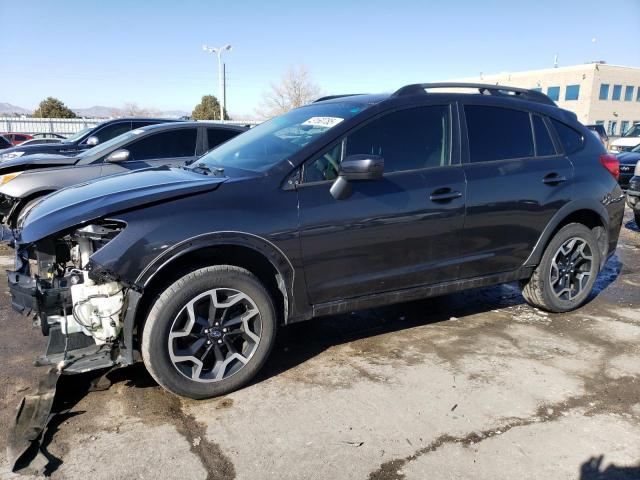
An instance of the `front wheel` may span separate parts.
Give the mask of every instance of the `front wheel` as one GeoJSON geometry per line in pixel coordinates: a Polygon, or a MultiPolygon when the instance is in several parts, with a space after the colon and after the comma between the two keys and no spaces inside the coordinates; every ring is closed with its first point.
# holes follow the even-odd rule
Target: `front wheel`
{"type": "Polygon", "coordinates": [[[597,240],[591,230],[582,224],[572,223],[561,228],[548,244],[540,263],[535,270],[531,278],[524,284],[522,292],[528,303],[544,310],[557,313],[570,311],[579,307],[586,301],[594,285],[598,274],[601,261],[601,256],[597,240]]]}
{"type": "Polygon", "coordinates": [[[142,332],[142,356],[148,371],[161,386],[176,394],[196,399],[201,399],[226,394],[247,384],[263,366],[275,341],[276,327],[276,317],[272,299],[260,281],[247,270],[232,266],[215,266],[200,269],[185,275],[165,290],[152,307],[142,332]]]}

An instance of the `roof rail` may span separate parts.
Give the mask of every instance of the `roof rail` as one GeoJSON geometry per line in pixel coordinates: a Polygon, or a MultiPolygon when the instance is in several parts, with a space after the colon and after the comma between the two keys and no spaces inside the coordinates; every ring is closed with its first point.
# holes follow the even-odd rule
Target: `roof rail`
{"type": "Polygon", "coordinates": [[[340,98],[354,96],[363,95],[365,94],[340,94],[338,95],[332,95],[324,96],[319,98],[313,102],[311,103],[315,103],[327,100],[330,100],[340,98]]]}
{"type": "Polygon", "coordinates": [[[413,84],[407,85],[395,91],[392,95],[394,97],[413,95],[427,94],[426,89],[451,88],[477,89],[480,94],[499,96],[515,96],[521,99],[555,106],[555,102],[542,92],[521,88],[507,86],[475,83],[465,83],[448,82],[444,83],[429,83],[413,84]]]}

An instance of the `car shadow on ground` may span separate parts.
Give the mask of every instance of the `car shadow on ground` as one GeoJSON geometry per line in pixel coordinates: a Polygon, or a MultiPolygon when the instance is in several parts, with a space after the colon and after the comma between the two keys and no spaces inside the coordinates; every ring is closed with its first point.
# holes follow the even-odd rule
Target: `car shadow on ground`
{"type": "Polygon", "coordinates": [[[624,222],[624,227],[628,229],[629,230],[636,232],[640,232],[640,228],[636,223],[634,220],[630,220],[625,223],[624,222]]]}
{"type": "Polygon", "coordinates": [[[640,462],[637,466],[625,467],[621,467],[614,464],[607,465],[606,468],[601,468],[603,463],[604,455],[601,455],[597,457],[592,457],[581,465],[580,470],[580,475],[579,480],[636,480],[640,478],[640,462]]]}

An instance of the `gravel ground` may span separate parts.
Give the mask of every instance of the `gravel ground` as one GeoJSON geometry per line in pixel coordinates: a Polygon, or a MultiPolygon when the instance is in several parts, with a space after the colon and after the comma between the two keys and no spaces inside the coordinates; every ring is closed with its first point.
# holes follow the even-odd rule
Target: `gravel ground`
{"type": "MultiPolygon", "coordinates": [[[[319,319],[280,330],[277,345],[264,371],[249,387],[221,398],[198,402],[177,398],[158,387],[140,365],[112,372],[113,385],[106,391],[85,394],[86,377],[65,377],[59,386],[60,401],[72,410],[54,420],[44,444],[54,460],[49,473],[55,479],[342,479],[536,478],[555,479],[640,479],[640,234],[628,211],[618,251],[601,274],[594,298],[579,311],[562,315],[547,314],[526,305],[515,285],[499,286],[384,308],[319,319]]],[[[33,392],[43,371],[32,366],[32,359],[43,352],[46,340],[24,318],[12,312],[6,292],[0,300],[0,432],[5,432],[20,397],[33,392]]],[[[5,452],[5,435],[0,435],[0,478],[27,478],[9,473],[5,452]]],[[[0,251],[0,264],[11,266],[10,251],[0,251]]]]}

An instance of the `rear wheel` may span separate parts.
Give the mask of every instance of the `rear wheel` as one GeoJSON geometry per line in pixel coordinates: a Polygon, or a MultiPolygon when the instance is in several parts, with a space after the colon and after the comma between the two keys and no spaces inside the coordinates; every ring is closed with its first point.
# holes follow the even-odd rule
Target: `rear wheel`
{"type": "Polygon", "coordinates": [[[232,266],[215,266],[197,270],[182,277],[163,292],[152,307],[143,329],[142,354],[147,369],[158,383],[168,390],[179,395],[199,399],[226,394],[247,384],[260,369],[268,357],[275,339],[276,327],[276,317],[272,300],[267,291],[257,278],[245,269],[232,266]]]}
{"type": "Polygon", "coordinates": [[[560,229],[552,239],[546,249],[540,263],[529,280],[525,283],[522,293],[527,302],[539,308],[552,312],[566,312],[579,307],[586,301],[595,283],[601,261],[601,256],[597,241],[591,230],[582,224],[572,223],[560,229]]]}

